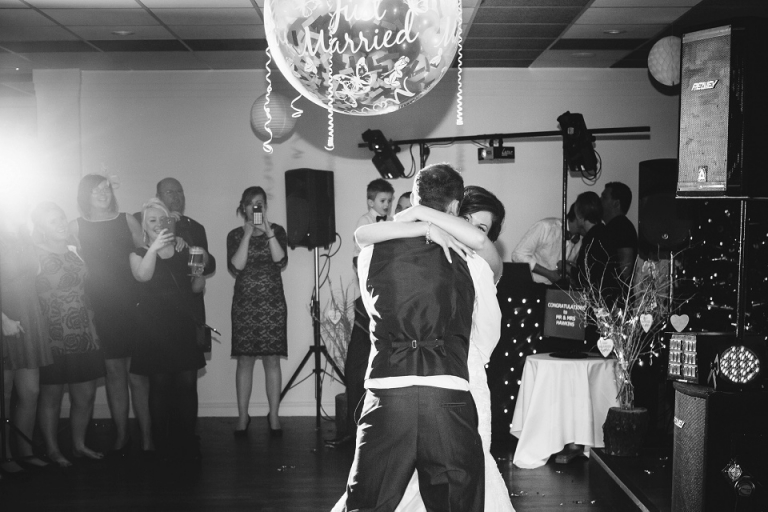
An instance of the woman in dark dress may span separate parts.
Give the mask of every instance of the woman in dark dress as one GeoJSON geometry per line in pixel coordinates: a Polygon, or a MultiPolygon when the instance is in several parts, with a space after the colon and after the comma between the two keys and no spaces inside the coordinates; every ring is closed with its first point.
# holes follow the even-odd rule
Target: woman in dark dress
{"type": "Polygon", "coordinates": [[[70,230],[79,241],[82,256],[88,269],[86,292],[94,311],[94,321],[105,360],[106,372],[105,380],[109,409],[117,431],[113,450],[106,455],[125,456],[131,450],[128,423],[131,398],[142,436],[142,450],[153,450],[150,427],[148,404],[149,384],[145,376],[129,374],[132,345],[135,338],[135,284],[128,261],[129,254],[144,242],[139,223],[133,216],[119,211],[110,181],[105,176],[89,174],[81,179],[78,189],[78,205],[81,216],[70,224],[70,230]]]}
{"type": "MultiPolygon", "coordinates": [[[[4,365],[4,405],[16,429],[31,440],[34,429],[39,391],[39,369],[53,362],[48,340],[48,328],[41,311],[35,288],[35,282],[38,265],[32,240],[23,227],[26,217],[7,200],[0,205],[0,287],[2,311],[3,359],[0,363],[4,365]],[[10,408],[10,398],[14,389],[17,397],[14,410],[10,408]]],[[[17,435],[16,460],[21,464],[8,460],[0,460],[0,474],[11,475],[22,472],[21,466],[46,466],[45,462],[33,455],[32,445],[17,435]]],[[[10,431],[6,425],[1,424],[0,428],[6,428],[6,452],[10,455],[10,431]]]]}
{"type": "Polygon", "coordinates": [[[200,455],[195,428],[198,404],[196,381],[197,371],[205,366],[203,351],[197,342],[197,328],[202,324],[196,313],[195,294],[202,293],[205,286],[205,277],[190,276],[188,248],[176,252],[174,233],[166,227],[173,219],[163,203],[154,197],[142,207],[142,225],[146,240],[145,246],[136,249],[130,256],[130,264],[133,276],[139,283],[137,314],[137,336],[131,366],[131,373],[148,376],[150,384],[149,402],[153,439],[160,457],[184,460],[198,460],[200,455]]]}
{"type": "Polygon", "coordinates": [[[101,459],[104,455],[85,446],[86,431],[92,416],[97,380],[105,375],[104,362],[93,322],[93,315],[84,293],[85,265],[72,243],[65,213],[54,203],[47,202],[39,204],[32,213],[32,217],[37,237],[37,252],[40,268],[36,283],[37,290],[43,313],[47,320],[49,329],[48,341],[53,355],[53,364],[40,369],[39,423],[49,459],[62,468],[71,466],[71,462],[63,456],[58,443],[58,424],[64,390],[68,387],[71,405],[70,414],[70,425],[73,458],[101,459]]]}
{"type": "Polygon", "coordinates": [[[282,384],[280,357],[287,357],[287,310],[280,272],[287,266],[287,237],[284,228],[268,221],[266,192],[260,187],[250,187],[243,192],[237,211],[244,219],[243,227],[232,230],[227,237],[227,259],[229,271],[236,277],[231,314],[232,320],[232,356],[237,358],[236,387],[239,417],[234,435],[244,435],[250,423],[248,411],[253,382],[253,370],[256,358],[261,356],[265,372],[266,390],[269,407],[268,421],[271,434],[276,437],[282,434],[279,418],[280,393],[282,384]],[[261,206],[262,218],[254,220],[254,206],[261,206]]]}

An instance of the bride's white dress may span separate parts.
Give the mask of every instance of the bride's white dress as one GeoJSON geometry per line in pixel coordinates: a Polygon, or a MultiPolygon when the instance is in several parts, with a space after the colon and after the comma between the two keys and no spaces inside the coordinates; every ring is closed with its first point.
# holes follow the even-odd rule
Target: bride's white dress
{"type": "MultiPolygon", "coordinates": [[[[500,337],[501,314],[496,296],[496,291],[492,271],[486,262],[476,255],[467,265],[475,266],[475,274],[476,295],[468,358],[468,367],[470,378],[470,391],[476,404],[478,415],[478,429],[483,447],[485,463],[485,512],[514,512],[506,485],[490,452],[491,438],[491,404],[490,391],[488,387],[485,367],[500,337]]],[[[395,512],[426,512],[419,490],[417,475],[415,470],[405,493],[395,512]]],[[[343,512],[346,501],[346,492],[332,510],[332,512],[343,512]]]]}

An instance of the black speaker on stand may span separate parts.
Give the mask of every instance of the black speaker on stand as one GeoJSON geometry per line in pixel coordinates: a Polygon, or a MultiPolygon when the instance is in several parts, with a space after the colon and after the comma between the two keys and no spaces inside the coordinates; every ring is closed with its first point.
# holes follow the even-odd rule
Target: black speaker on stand
{"type": "Polygon", "coordinates": [[[316,426],[320,428],[322,393],[322,374],[327,373],[322,367],[321,356],[324,356],[342,382],[346,382],[344,375],[332,359],[321,339],[319,298],[319,246],[329,247],[336,239],[333,172],[303,168],[285,172],[287,216],[287,235],[291,246],[305,246],[314,251],[314,285],[310,309],[312,313],[313,331],[313,344],[280,394],[281,401],[288,392],[310,358],[314,355],[314,365],[316,408],[316,426]]]}
{"type": "MultiPolygon", "coordinates": [[[[711,280],[718,279],[720,287],[735,287],[735,304],[730,305],[727,329],[735,327],[735,332],[726,334],[738,345],[747,338],[748,270],[765,264],[747,256],[748,248],[753,245],[748,234],[749,221],[758,199],[768,198],[768,176],[762,163],[764,123],[768,110],[768,97],[763,90],[768,74],[764,61],[768,43],[765,33],[766,20],[756,18],[685,33],[682,39],[680,133],[677,197],[715,199],[703,203],[739,219],[734,252],[720,257],[729,261],[737,259],[735,275],[724,281],[719,272],[706,276],[711,280]],[[722,199],[735,198],[738,209],[722,199]]],[[[768,394],[762,390],[731,393],[704,386],[675,382],[675,396],[672,512],[727,511],[768,511],[768,441],[768,394]]],[[[688,354],[678,362],[670,350],[670,367],[678,363],[698,368],[698,339],[689,339],[681,334],[679,355],[688,354]]],[[[716,360],[709,368],[701,367],[699,383],[716,383],[715,373],[725,359],[716,360]]],[[[704,316],[716,305],[711,294],[707,308],[700,308],[693,314],[704,316]]],[[[701,215],[698,230],[703,232],[701,215]]],[[[735,373],[745,372],[740,365],[735,373]]]]}

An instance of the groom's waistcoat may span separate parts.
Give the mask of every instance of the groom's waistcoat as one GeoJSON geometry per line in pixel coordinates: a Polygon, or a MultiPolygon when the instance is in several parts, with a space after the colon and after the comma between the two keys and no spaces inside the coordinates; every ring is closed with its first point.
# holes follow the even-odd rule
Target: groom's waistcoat
{"type": "Polygon", "coordinates": [[[465,261],[454,253],[452,257],[453,263],[448,262],[440,245],[425,243],[425,237],[387,241],[374,245],[366,283],[367,289],[372,297],[372,357],[369,378],[451,375],[468,380],[467,360],[475,294],[473,282],[465,261]]]}

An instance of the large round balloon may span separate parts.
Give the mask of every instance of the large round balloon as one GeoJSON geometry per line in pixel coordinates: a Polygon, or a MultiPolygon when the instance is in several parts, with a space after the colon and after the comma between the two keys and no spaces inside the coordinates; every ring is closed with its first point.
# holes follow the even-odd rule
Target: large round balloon
{"type": "Polygon", "coordinates": [[[424,95],[436,85],[450,67],[457,49],[461,22],[458,0],[266,0],[264,12],[267,41],[275,63],[291,84],[303,95],[318,105],[341,113],[355,115],[372,115],[388,113],[408,105],[424,95]]]}

